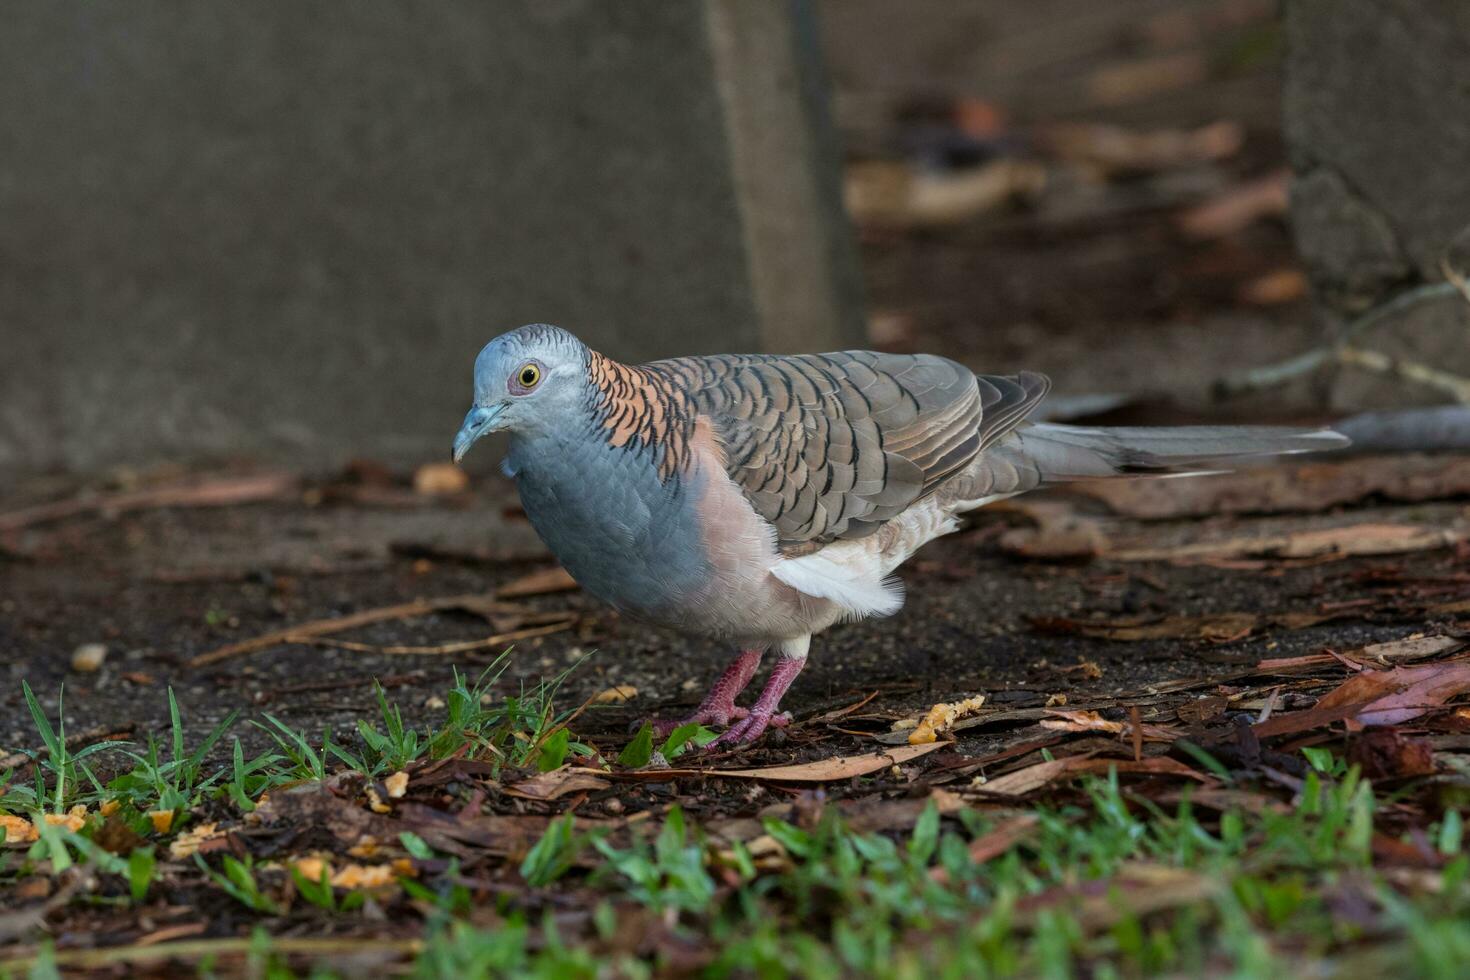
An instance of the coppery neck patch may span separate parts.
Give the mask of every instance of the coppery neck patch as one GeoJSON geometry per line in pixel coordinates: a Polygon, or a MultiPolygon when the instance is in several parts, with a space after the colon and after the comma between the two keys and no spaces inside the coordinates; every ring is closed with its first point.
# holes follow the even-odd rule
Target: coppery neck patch
{"type": "Polygon", "coordinates": [[[589,349],[586,369],[591,383],[589,406],[596,433],[614,447],[652,454],[661,480],[667,481],[686,471],[691,455],[691,442],[696,426],[696,414],[688,394],[676,383],[678,379],[658,365],[628,366],[589,349]]]}

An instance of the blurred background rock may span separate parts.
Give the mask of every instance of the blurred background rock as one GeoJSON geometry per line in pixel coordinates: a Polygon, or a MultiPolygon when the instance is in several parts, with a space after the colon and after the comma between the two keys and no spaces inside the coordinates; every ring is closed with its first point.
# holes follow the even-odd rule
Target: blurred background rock
{"type": "Polygon", "coordinates": [[[408,464],[439,456],[467,401],[470,360],[484,339],[521,322],[552,319],[623,359],[719,350],[802,350],[858,345],[945,353],[992,373],[1032,368],[1054,376],[1061,408],[1130,420],[1305,417],[1362,406],[1453,401],[1457,388],[1404,365],[1468,372],[1463,300],[1444,291],[1374,333],[1375,354],[1343,358],[1335,348],[1259,390],[1220,401],[1216,381],[1310,351],[1374,305],[1443,277],[1455,230],[1470,223],[1463,163],[1470,151],[1470,28],[1462,5],[1422,0],[1228,0],[795,0],[598,3],[580,1],[242,8],[219,0],[129,8],[5,2],[0,70],[0,473],[242,455],[330,469],[357,455],[408,464]]]}

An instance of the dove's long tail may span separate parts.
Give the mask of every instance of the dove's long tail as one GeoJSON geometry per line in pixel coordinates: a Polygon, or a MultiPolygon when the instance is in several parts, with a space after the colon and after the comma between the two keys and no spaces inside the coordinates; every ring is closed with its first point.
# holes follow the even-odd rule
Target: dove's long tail
{"type": "Polygon", "coordinates": [[[1140,427],[1095,428],[1048,423],[1022,424],[984,451],[953,489],[958,511],[1046,485],[1106,477],[1200,475],[1234,468],[1240,461],[1255,458],[1346,448],[1350,440],[1333,430],[1262,426],[1140,427]]]}
{"type": "Polygon", "coordinates": [[[1043,484],[1102,477],[1141,475],[1182,475],[1213,471],[1243,459],[1328,450],[1345,447],[1349,439],[1332,430],[1255,426],[1232,426],[1097,428],[1038,423],[1016,429],[1015,435],[1025,455],[1038,472],[1043,484]]]}

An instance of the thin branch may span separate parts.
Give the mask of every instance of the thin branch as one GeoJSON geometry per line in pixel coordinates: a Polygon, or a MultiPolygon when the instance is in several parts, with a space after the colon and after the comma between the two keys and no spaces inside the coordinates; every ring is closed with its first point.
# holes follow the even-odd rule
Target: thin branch
{"type": "Polygon", "coordinates": [[[297,478],[283,473],[265,473],[238,477],[215,477],[115,494],[85,495],[0,514],[0,531],[19,530],[36,524],[52,522],[92,513],[117,514],[144,509],[186,507],[220,507],[288,498],[300,486],[297,478]]]}
{"type": "MultiPolygon", "coordinates": [[[[130,738],[136,729],[136,723],[127,723],[99,726],[66,737],[66,747],[69,751],[106,741],[124,741],[130,738]]],[[[32,761],[32,755],[27,753],[14,753],[0,759],[0,770],[8,770],[32,761]]],[[[50,752],[47,747],[43,746],[35,752],[35,758],[44,758],[50,752]]]]}
{"type": "MultiPolygon", "coordinates": [[[[215,956],[243,956],[254,952],[261,944],[253,937],[230,937],[91,949],[62,950],[52,954],[52,960],[59,968],[98,969],[126,964],[156,963],[173,959],[194,960],[215,956]]],[[[424,949],[421,939],[384,939],[369,937],[272,937],[266,948],[270,953],[314,957],[353,956],[376,953],[407,957],[416,955],[424,949]]],[[[36,955],[0,959],[0,971],[24,972],[37,962],[36,955]]]]}
{"type": "Polygon", "coordinates": [[[546,625],[526,628],[493,635],[482,639],[447,643],[438,645],[395,645],[383,646],[316,636],[287,636],[283,642],[321,646],[366,653],[394,655],[450,655],[496,648],[515,641],[557,633],[572,628],[578,619],[574,616],[546,625]]]}
{"type": "Polygon", "coordinates": [[[270,632],[254,638],[228,645],[192,658],[185,665],[190,668],[198,668],[237,656],[288,643],[301,643],[306,638],[328,635],[381,621],[413,618],[451,609],[465,609],[479,613],[486,610],[521,611],[509,603],[497,603],[482,595],[469,594],[432,599],[420,599],[406,603],[370,609],[340,617],[318,620],[270,632]]]}
{"type": "Polygon", "coordinates": [[[1346,345],[1337,352],[1337,359],[1340,363],[1381,374],[1391,375],[1445,392],[1463,404],[1470,404],[1470,379],[1439,370],[1418,362],[1392,357],[1381,352],[1346,345]]]}
{"type": "Polygon", "coordinates": [[[1463,277],[1445,282],[1421,285],[1401,292],[1369,310],[1348,324],[1339,336],[1329,343],[1276,363],[1231,374],[1217,380],[1213,388],[1214,396],[1219,400],[1278,386],[1310,373],[1323,365],[1340,361],[1339,352],[1351,341],[1367,333],[1399,314],[1421,303],[1462,294],[1463,277]]]}
{"type": "Polygon", "coordinates": [[[1470,304],[1470,284],[1461,272],[1455,268],[1449,260],[1447,255],[1440,259],[1440,270],[1450,284],[1454,286],[1465,300],[1470,304]]]}

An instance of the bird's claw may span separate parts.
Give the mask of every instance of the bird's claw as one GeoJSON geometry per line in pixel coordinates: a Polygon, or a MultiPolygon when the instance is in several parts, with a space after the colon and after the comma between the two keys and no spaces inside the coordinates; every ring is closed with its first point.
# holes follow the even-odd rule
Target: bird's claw
{"type": "Polygon", "coordinates": [[[749,712],[745,718],[729,728],[716,739],[705,745],[705,752],[725,747],[732,747],[750,744],[756,740],[770,727],[783,728],[791,723],[792,717],[789,712],[774,714],[763,712],[749,712]]]}
{"type": "Polygon", "coordinates": [[[748,717],[748,709],[732,705],[727,711],[712,710],[700,710],[682,719],[666,719],[650,718],[645,720],[652,728],[655,735],[661,738],[665,738],[680,727],[690,724],[725,726],[733,720],[739,721],[748,717]]]}

